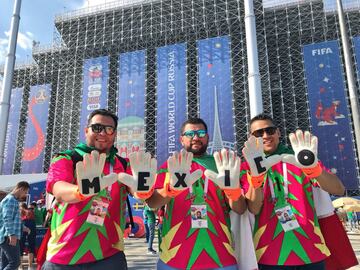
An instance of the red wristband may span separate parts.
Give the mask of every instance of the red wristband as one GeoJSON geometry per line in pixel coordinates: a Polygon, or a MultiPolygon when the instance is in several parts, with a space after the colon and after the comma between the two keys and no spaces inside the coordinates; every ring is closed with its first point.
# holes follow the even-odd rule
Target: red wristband
{"type": "Polygon", "coordinates": [[[262,186],[265,179],[265,174],[261,174],[257,176],[254,176],[248,175],[248,180],[251,186],[253,186],[255,189],[260,187],[262,186]]]}
{"type": "Polygon", "coordinates": [[[322,168],[318,162],[317,165],[315,167],[309,168],[302,168],[302,170],[307,177],[311,178],[315,178],[321,175],[322,173],[322,168]]]}
{"type": "Polygon", "coordinates": [[[78,199],[80,201],[84,201],[87,197],[80,193],[79,188],[77,188],[75,194],[76,199],[78,199]]]}

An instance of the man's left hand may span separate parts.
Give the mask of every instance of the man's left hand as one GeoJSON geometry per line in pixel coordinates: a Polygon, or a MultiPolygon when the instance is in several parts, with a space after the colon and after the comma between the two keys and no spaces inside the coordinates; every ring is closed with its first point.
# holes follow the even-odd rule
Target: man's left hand
{"type": "Polygon", "coordinates": [[[282,155],[282,161],[292,164],[302,169],[305,174],[312,178],[314,178],[318,176],[322,173],[322,169],[318,162],[318,156],[317,158],[318,148],[318,141],[317,137],[312,135],[309,131],[305,131],[297,130],[296,133],[290,133],[289,137],[292,147],[295,153],[294,155],[282,155]]]}
{"type": "Polygon", "coordinates": [[[129,187],[133,191],[136,198],[145,200],[149,198],[153,193],[154,189],[153,187],[156,179],[157,161],[155,158],[151,158],[151,154],[143,151],[134,152],[129,155],[130,164],[132,172],[132,176],[123,172],[118,175],[118,180],[129,187]]]}
{"type": "Polygon", "coordinates": [[[213,154],[215,161],[217,167],[218,173],[207,169],[204,173],[206,177],[210,179],[219,186],[223,189],[228,198],[236,201],[242,194],[242,190],[240,187],[239,176],[240,178],[240,159],[234,152],[230,150],[222,149],[221,152],[216,152],[213,154]]]}

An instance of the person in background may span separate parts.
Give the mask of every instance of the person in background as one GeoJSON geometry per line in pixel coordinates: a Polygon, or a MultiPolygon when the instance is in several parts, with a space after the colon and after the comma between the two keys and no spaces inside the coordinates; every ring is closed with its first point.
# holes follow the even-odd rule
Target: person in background
{"type": "Polygon", "coordinates": [[[46,215],[46,208],[45,208],[42,200],[38,200],[36,203],[36,206],[34,210],[35,218],[36,227],[37,226],[43,226],[46,215]]]}
{"type": "Polygon", "coordinates": [[[162,231],[163,221],[165,210],[165,206],[163,206],[159,208],[157,212],[158,220],[158,244],[159,250],[160,252],[160,248],[162,240],[162,231]]]}
{"type": "Polygon", "coordinates": [[[145,203],[144,202],[143,216],[145,231],[145,243],[148,243],[149,241],[149,233],[150,233],[149,231],[148,220],[145,209],[147,208],[145,207],[147,207],[145,203]]]}
{"type": "Polygon", "coordinates": [[[21,256],[23,256],[25,252],[26,250],[27,252],[28,258],[28,269],[31,270],[35,269],[33,265],[35,252],[36,231],[36,227],[34,215],[34,212],[28,208],[26,203],[21,203],[20,205],[21,217],[23,224],[24,228],[22,232],[20,243],[20,248],[21,256]],[[26,249],[26,242],[28,243],[27,247],[27,251],[26,249]]]}
{"type": "Polygon", "coordinates": [[[157,253],[153,248],[153,244],[155,233],[155,226],[156,220],[154,210],[152,209],[146,204],[144,208],[145,215],[147,219],[147,224],[149,228],[149,232],[148,249],[148,254],[157,254],[157,253]]]}
{"type": "Polygon", "coordinates": [[[17,183],[15,187],[0,203],[0,239],[1,261],[1,270],[13,270],[17,269],[20,265],[20,246],[19,241],[21,237],[22,225],[21,219],[20,217],[19,202],[23,202],[26,201],[27,195],[30,187],[29,183],[25,181],[22,181],[17,183]]]}

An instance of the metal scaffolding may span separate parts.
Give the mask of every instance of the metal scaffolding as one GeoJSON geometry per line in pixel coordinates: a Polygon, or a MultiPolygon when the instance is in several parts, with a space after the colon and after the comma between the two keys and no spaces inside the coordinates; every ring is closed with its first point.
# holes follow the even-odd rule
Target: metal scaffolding
{"type": "MultiPolygon", "coordinates": [[[[242,0],[167,0],[147,1],[136,1],[134,5],[109,3],[102,6],[61,14],[55,17],[54,41],[51,46],[37,46],[33,48],[33,57],[36,64],[16,70],[13,81],[13,87],[24,87],[24,95],[17,146],[18,150],[23,150],[28,98],[31,85],[42,84],[51,84],[52,90],[43,169],[47,172],[51,156],[55,153],[74,146],[78,142],[79,126],[83,80],[83,59],[109,55],[109,65],[108,106],[110,110],[117,111],[118,77],[118,57],[120,53],[146,49],[146,78],[145,131],[146,149],[155,155],[156,149],[156,48],[166,45],[185,42],[187,46],[187,66],[188,116],[195,116],[199,114],[197,40],[228,35],[231,41],[231,63],[233,98],[236,132],[236,143],[239,154],[247,137],[248,123],[250,116],[247,75],[247,65],[244,14],[244,5],[242,0]]],[[[254,5],[256,20],[257,38],[264,111],[273,115],[281,130],[284,141],[288,133],[298,128],[311,130],[308,99],[304,71],[302,45],[328,40],[339,39],[337,15],[333,11],[325,12],[323,2],[319,0],[295,1],[268,1],[255,0],[254,5]]],[[[360,7],[347,10],[346,17],[350,36],[360,35],[360,7]]],[[[14,173],[20,173],[21,151],[17,151],[14,173]]]]}

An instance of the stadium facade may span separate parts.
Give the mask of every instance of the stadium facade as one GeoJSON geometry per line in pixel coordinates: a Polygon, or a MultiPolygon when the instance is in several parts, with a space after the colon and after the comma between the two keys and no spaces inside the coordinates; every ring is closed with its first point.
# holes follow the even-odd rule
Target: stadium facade
{"type": "MultiPolygon", "coordinates": [[[[46,46],[34,45],[33,50],[34,64],[16,67],[12,86],[23,90],[19,129],[16,142],[16,149],[24,149],[26,128],[28,122],[30,95],[31,87],[35,85],[51,85],[51,97],[49,102],[42,170],[46,172],[53,154],[76,145],[79,140],[81,111],[83,99],[84,71],[84,60],[108,56],[107,107],[115,112],[119,110],[119,55],[128,52],[145,50],[144,123],[145,148],[156,155],[157,142],[161,143],[157,130],[158,92],[157,48],[177,44],[186,44],[186,116],[196,116],[200,114],[199,74],[200,70],[198,41],[218,37],[229,37],[232,106],[235,140],[232,146],[240,152],[242,146],[248,135],[247,125],[250,118],[248,91],[246,46],[244,16],[244,4],[242,0],[169,0],[145,1],[107,3],[102,6],[69,12],[55,16],[54,44],[46,46]]],[[[304,45],[340,40],[338,17],[332,6],[321,1],[260,1],[254,0],[262,93],[264,111],[273,115],[281,130],[283,140],[286,144],[286,134],[299,128],[305,130],[314,128],[311,116],[307,78],[304,60],[304,45]]],[[[349,37],[360,36],[360,6],[349,4],[346,14],[349,37]]],[[[348,187],[349,192],[358,193],[359,188],[359,169],[355,147],[351,146],[350,150],[355,162],[353,168],[355,172],[356,184],[348,187]]],[[[23,155],[22,151],[15,151],[12,173],[21,173],[23,155]]],[[[349,120],[349,130],[352,135],[351,116],[344,114],[349,120]]],[[[343,63],[340,49],[340,63],[343,63]]],[[[343,64],[340,73],[344,75],[343,64]]],[[[348,103],[346,110],[351,111],[348,103]]],[[[356,144],[352,136],[351,143],[356,144]]],[[[357,75],[357,86],[360,79],[357,75]]],[[[354,63],[356,63],[354,47],[354,63]]]]}

